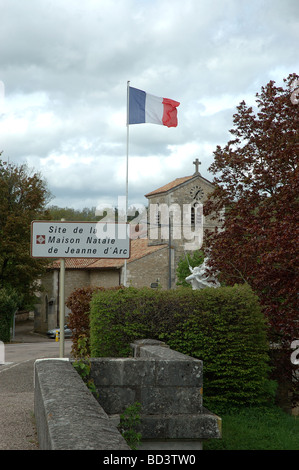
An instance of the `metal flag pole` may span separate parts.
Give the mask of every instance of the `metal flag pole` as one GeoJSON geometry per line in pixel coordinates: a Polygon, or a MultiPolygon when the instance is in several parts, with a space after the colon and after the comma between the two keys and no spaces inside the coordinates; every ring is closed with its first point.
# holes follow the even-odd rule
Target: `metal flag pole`
{"type": "MultiPolygon", "coordinates": [[[[127,130],[127,141],[126,162],[126,198],[125,217],[125,222],[127,225],[128,209],[128,167],[129,147],[129,89],[130,81],[127,81],[127,118],[126,122],[127,130]]],[[[127,261],[125,258],[124,267],[124,285],[126,288],[127,282],[127,261]]]]}

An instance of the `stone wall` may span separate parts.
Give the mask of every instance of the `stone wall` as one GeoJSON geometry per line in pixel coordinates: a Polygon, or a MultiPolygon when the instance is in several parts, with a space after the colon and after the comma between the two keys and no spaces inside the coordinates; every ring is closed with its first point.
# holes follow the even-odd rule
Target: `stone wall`
{"type": "Polygon", "coordinates": [[[145,286],[150,287],[152,283],[158,282],[159,286],[165,289],[168,287],[168,246],[160,250],[127,264],[127,285],[131,285],[135,287],[140,288],[145,286]]]}
{"type": "Polygon", "coordinates": [[[133,344],[134,358],[100,358],[92,359],[92,376],[99,394],[98,403],[69,361],[61,359],[48,359],[35,361],[35,415],[40,449],[64,450],[87,449],[116,450],[127,450],[127,446],[117,429],[120,414],[129,406],[137,402],[141,403],[141,422],[139,430],[142,436],[142,443],[139,449],[174,450],[201,450],[202,439],[221,438],[221,419],[204,408],[202,395],[203,367],[202,362],[174,351],[159,341],[143,340],[133,344]]]}
{"type": "Polygon", "coordinates": [[[93,286],[101,286],[106,288],[118,286],[120,283],[120,270],[110,270],[106,269],[108,270],[90,270],[90,285],[93,286]]]}
{"type": "Polygon", "coordinates": [[[167,449],[179,448],[190,449],[201,449],[202,439],[217,438],[221,437],[221,419],[204,408],[202,395],[203,387],[203,365],[201,361],[169,349],[164,343],[152,340],[141,340],[133,344],[134,358],[104,358],[92,359],[92,370],[91,374],[99,394],[99,403],[113,420],[117,424],[120,414],[131,404],[135,402],[141,403],[142,409],[140,431],[142,435],[142,449],[152,448],[167,449]]]}
{"type": "Polygon", "coordinates": [[[69,361],[60,359],[43,359],[35,361],[35,374],[34,409],[40,450],[129,450],[128,446],[105,412],[97,402],[69,361]]]}

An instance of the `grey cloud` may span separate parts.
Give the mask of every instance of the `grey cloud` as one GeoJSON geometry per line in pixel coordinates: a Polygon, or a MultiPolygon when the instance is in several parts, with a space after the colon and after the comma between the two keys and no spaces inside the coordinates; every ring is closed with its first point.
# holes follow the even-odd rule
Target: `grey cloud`
{"type": "Polygon", "coordinates": [[[254,100],[255,93],[271,79],[280,81],[295,69],[298,63],[297,55],[299,6],[298,0],[273,0],[242,2],[235,0],[170,0],[88,0],[84,2],[77,0],[28,0],[0,1],[1,20],[0,37],[0,52],[1,60],[0,79],[5,85],[5,112],[0,110],[0,149],[15,163],[27,161],[44,174],[57,201],[64,201],[66,206],[73,204],[80,207],[87,201],[112,198],[123,191],[125,174],[121,174],[126,153],[126,83],[156,95],[175,99],[181,102],[178,112],[179,125],[175,130],[153,125],[130,126],[130,156],[137,165],[130,180],[130,198],[144,200],[144,193],[179,176],[191,173],[194,154],[198,149],[204,172],[211,162],[216,145],[226,143],[235,108],[243,98],[254,100]],[[155,173],[141,175],[143,170],[157,156],[161,162],[155,173]],[[171,160],[176,162],[171,168],[171,160]]]}

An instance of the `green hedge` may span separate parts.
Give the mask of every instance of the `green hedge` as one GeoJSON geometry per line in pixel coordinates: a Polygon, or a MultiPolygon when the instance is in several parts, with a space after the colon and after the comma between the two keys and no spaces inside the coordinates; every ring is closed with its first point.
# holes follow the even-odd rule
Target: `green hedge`
{"type": "Polygon", "coordinates": [[[14,314],[17,309],[20,300],[18,294],[12,289],[1,288],[0,291],[0,340],[5,343],[10,341],[10,331],[12,324],[14,314]]]}
{"type": "MultiPolygon", "coordinates": [[[[74,290],[66,300],[66,305],[71,311],[68,317],[68,326],[72,331],[72,353],[76,356],[79,352],[78,342],[81,335],[86,337],[86,349],[88,354],[90,354],[89,337],[90,339],[90,322],[89,317],[91,300],[94,293],[101,290],[106,290],[106,288],[100,287],[92,287],[89,286],[85,287],[81,287],[74,290]]],[[[121,287],[111,287],[107,290],[116,290],[121,287]]]]}
{"type": "Polygon", "coordinates": [[[129,288],[124,288],[117,291],[99,291],[92,297],[90,314],[91,328],[90,334],[91,356],[96,357],[106,356],[119,357],[130,355],[130,343],[136,339],[149,338],[163,340],[173,349],[204,361],[204,392],[205,404],[213,410],[228,406],[254,405],[263,403],[269,399],[271,384],[268,379],[269,367],[268,347],[265,321],[260,309],[258,299],[247,285],[230,287],[210,288],[195,291],[183,288],[169,291],[129,288]]]}

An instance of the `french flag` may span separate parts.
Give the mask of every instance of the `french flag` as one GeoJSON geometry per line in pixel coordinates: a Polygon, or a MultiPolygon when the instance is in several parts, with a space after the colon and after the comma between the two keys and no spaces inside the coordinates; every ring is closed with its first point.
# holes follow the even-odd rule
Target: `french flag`
{"type": "Polygon", "coordinates": [[[158,97],[132,87],[129,87],[129,101],[128,124],[151,123],[162,125],[169,127],[176,127],[178,123],[177,118],[177,108],[180,104],[180,103],[171,99],[158,97]]]}

